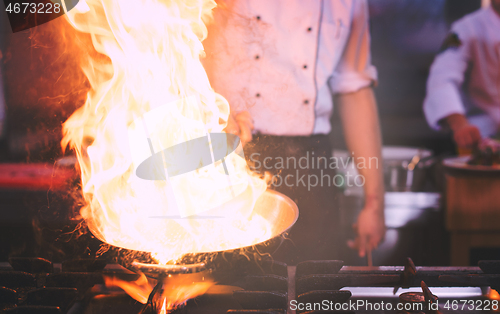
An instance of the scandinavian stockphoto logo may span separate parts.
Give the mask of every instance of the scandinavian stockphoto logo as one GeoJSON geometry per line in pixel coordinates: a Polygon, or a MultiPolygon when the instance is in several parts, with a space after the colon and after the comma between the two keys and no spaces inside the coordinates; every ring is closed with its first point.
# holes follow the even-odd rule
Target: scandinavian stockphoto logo
{"type": "Polygon", "coordinates": [[[201,113],[195,97],[188,97],[158,107],[151,110],[135,120],[128,128],[128,135],[130,150],[134,166],[135,175],[141,179],[155,182],[164,187],[166,193],[174,196],[176,205],[181,218],[190,217],[196,218],[196,215],[217,207],[233,199],[243,191],[245,187],[235,170],[232,162],[233,158],[244,158],[242,147],[238,136],[225,133],[207,132],[201,118],[201,113]],[[200,192],[213,187],[215,180],[217,184],[217,197],[204,197],[200,192]],[[173,142],[173,138],[182,133],[183,142],[173,142]],[[190,125],[189,131],[179,129],[181,125],[190,125]],[[181,112],[189,107],[189,113],[181,112]]]}
{"type": "Polygon", "coordinates": [[[28,29],[32,28],[51,21],[65,14],[64,5],[69,13],[79,2],[79,0],[62,0],[64,3],[59,0],[47,0],[43,1],[23,0],[4,0],[5,10],[13,33],[19,32],[28,29]]]}

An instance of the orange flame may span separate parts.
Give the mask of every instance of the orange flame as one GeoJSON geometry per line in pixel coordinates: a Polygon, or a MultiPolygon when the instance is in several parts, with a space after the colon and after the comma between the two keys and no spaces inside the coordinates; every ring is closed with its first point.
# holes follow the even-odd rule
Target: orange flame
{"type": "MultiPolygon", "coordinates": [[[[489,300],[493,300],[500,301],[500,296],[499,292],[496,291],[498,290],[492,289],[491,288],[487,296],[489,300]]],[[[491,312],[498,313],[500,312],[500,310],[497,305],[497,307],[496,308],[492,308],[491,312]]]]}
{"type": "Polygon", "coordinates": [[[65,15],[76,30],[90,35],[95,51],[89,54],[88,63],[82,66],[91,86],[85,105],[76,111],[64,124],[63,148],[68,145],[75,150],[81,170],[82,188],[86,203],[81,212],[91,232],[101,240],[115,246],[151,253],[159,262],[175,261],[184,254],[228,250],[260,243],[272,237],[270,223],[253,211],[256,201],[266,188],[266,181],[252,174],[243,159],[236,153],[229,154],[225,159],[226,166],[219,162],[164,181],[148,181],[135,176],[138,163],[151,156],[150,148],[156,152],[213,132],[223,132],[229,113],[228,102],[212,89],[200,60],[204,53],[201,42],[207,35],[206,24],[216,3],[211,0],[80,0],[77,6],[65,15]],[[204,214],[196,216],[179,215],[179,203],[191,205],[189,213],[204,214]]]}
{"type": "MultiPolygon", "coordinates": [[[[179,306],[184,304],[189,300],[205,293],[209,288],[215,284],[211,279],[207,278],[205,273],[197,273],[193,274],[186,274],[170,275],[163,281],[163,288],[161,292],[161,299],[163,303],[161,312],[164,313],[175,309],[179,306]]],[[[134,299],[143,304],[147,303],[150,294],[157,283],[155,279],[148,279],[145,275],[141,273],[139,278],[135,281],[130,282],[112,277],[104,276],[106,287],[118,286],[134,299]]]]}
{"type": "Polygon", "coordinates": [[[148,279],[142,272],[137,280],[131,282],[122,280],[118,278],[108,276],[104,276],[105,283],[106,287],[111,287],[118,286],[134,299],[142,304],[146,304],[149,296],[153,289],[156,283],[152,279],[148,279]]]}
{"type": "Polygon", "coordinates": [[[490,291],[488,295],[488,298],[491,300],[500,300],[500,294],[494,289],[490,289],[490,291]]]}

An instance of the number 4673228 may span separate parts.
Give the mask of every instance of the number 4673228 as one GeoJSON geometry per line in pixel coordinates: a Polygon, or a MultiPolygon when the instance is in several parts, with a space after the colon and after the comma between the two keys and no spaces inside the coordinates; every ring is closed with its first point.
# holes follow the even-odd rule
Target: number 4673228
{"type": "Polygon", "coordinates": [[[7,7],[6,6],[6,11],[10,13],[21,13],[25,14],[29,12],[30,13],[44,13],[48,14],[52,13],[56,13],[56,14],[61,12],[61,3],[53,3],[49,2],[47,3],[9,3],[7,7]]]}
{"type": "Polygon", "coordinates": [[[497,311],[499,308],[499,300],[451,300],[453,301],[448,300],[444,306],[445,310],[449,310],[458,311],[456,310],[465,311],[463,310],[472,311],[491,311],[489,310],[497,311]]]}

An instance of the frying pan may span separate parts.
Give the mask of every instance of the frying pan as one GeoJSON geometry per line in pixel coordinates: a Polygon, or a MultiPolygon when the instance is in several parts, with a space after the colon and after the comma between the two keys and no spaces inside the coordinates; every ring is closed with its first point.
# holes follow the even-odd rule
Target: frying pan
{"type": "MultiPolygon", "coordinates": [[[[272,236],[267,240],[257,244],[232,250],[192,254],[188,254],[181,261],[174,265],[158,265],[152,258],[149,252],[138,251],[111,246],[106,253],[107,259],[114,260],[123,266],[135,272],[140,271],[151,277],[157,277],[162,274],[172,274],[196,272],[208,269],[212,271],[216,269],[222,269],[228,274],[240,272],[243,276],[247,269],[258,267],[262,269],[263,264],[269,265],[270,256],[277,250],[298,218],[299,212],[297,205],[287,196],[273,190],[266,190],[257,201],[253,210],[272,225],[272,236]]],[[[76,159],[61,158],[58,162],[59,166],[74,167],[76,159]]]]}
{"type": "Polygon", "coordinates": [[[222,281],[224,277],[233,277],[236,275],[245,275],[247,269],[257,267],[264,260],[269,260],[270,255],[277,250],[298,218],[299,212],[297,205],[288,197],[278,192],[271,190],[266,190],[257,201],[254,209],[255,213],[259,214],[267,221],[272,222],[272,232],[273,236],[269,239],[260,243],[254,245],[226,251],[211,252],[192,254],[188,254],[179,262],[175,264],[159,265],[154,262],[149,253],[123,249],[117,251],[117,260],[119,264],[135,272],[140,271],[153,278],[167,274],[191,273],[209,269],[218,282],[222,281]]]}

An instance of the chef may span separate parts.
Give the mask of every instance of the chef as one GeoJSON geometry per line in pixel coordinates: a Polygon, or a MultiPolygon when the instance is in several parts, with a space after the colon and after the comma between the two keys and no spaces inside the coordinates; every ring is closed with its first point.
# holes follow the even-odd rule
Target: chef
{"type": "MultiPolygon", "coordinates": [[[[234,1],[219,1],[214,13],[214,20],[209,29],[209,37],[204,42],[206,53],[205,67],[214,90],[224,96],[231,106],[231,115],[227,131],[238,134],[245,143],[245,156],[257,171],[267,171],[276,176],[273,188],[289,196],[298,204],[300,215],[290,235],[290,239],[275,257],[291,264],[309,259],[339,259],[338,209],[335,193],[340,181],[332,166],[320,161],[332,156],[328,135],[331,130],[330,119],[335,105],[342,119],[346,142],[356,158],[380,160],[381,140],[376,103],[372,89],[377,79],[376,68],[371,64],[367,1],[361,0],[325,0],[301,1],[238,0],[234,1]]],[[[385,233],[383,206],[384,193],[382,173],[377,164],[358,168],[365,181],[356,183],[364,185],[365,205],[355,224],[357,239],[349,243],[363,256],[379,244],[385,233]]]]}
{"type": "Polygon", "coordinates": [[[453,24],[449,35],[443,45],[443,50],[435,59],[430,70],[427,86],[427,93],[424,103],[424,111],[429,124],[433,129],[449,128],[453,133],[453,137],[459,148],[466,149],[474,147],[484,137],[493,135],[498,131],[500,123],[500,0],[492,0],[491,5],[465,16],[453,24]]]}

